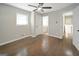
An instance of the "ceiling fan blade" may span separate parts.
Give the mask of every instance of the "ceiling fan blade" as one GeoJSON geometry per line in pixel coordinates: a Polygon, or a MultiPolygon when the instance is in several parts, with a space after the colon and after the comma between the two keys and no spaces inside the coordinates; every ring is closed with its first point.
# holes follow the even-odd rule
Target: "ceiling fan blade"
{"type": "Polygon", "coordinates": [[[44,3],[39,3],[38,7],[39,7],[43,6],[44,3]]]}
{"type": "Polygon", "coordinates": [[[27,5],[29,6],[37,8],[37,6],[31,5],[27,5]]]}
{"type": "Polygon", "coordinates": [[[44,9],[52,9],[52,7],[41,7],[44,9]]]}
{"type": "Polygon", "coordinates": [[[32,10],[35,12],[37,9],[32,10]]]}

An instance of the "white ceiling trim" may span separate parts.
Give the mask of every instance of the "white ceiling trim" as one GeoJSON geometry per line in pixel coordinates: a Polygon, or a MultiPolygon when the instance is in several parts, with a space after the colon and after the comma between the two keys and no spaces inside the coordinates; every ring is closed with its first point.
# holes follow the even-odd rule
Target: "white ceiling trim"
{"type": "MultiPolygon", "coordinates": [[[[50,7],[49,6],[53,8],[51,9],[44,9],[44,13],[47,13],[52,11],[56,11],[66,7],[72,4],[73,3],[46,3],[42,6],[46,7],[50,7]]],[[[19,8],[29,11],[33,12],[32,11],[36,8],[28,6],[28,4],[30,4],[36,6],[39,4],[37,3],[9,3],[7,4],[18,8],[19,8]]],[[[39,11],[38,11],[39,13],[41,12],[39,11]]]]}

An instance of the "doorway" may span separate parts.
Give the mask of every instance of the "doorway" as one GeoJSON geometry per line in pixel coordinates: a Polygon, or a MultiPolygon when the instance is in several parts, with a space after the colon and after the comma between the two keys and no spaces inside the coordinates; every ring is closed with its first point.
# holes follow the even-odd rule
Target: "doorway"
{"type": "Polygon", "coordinates": [[[43,27],[42,31],[43,29],[43,34],[49,35],[48,34],[48,16],[43,16],[43,22],[42,20],[43,27]]]}
{"type": "Polygon", "coordinates": [[[65,16],[65,26],[64,24],[65,30],[65,37],[67,38],[71,38],[72,36],[72,24],[71,19],[72,21],[72,15],[68,16],[65,16]]]}
{"type": "Polygon", "coordinates": [[[63,23],[63,28],[64,32],[63,30],[64,34],[64,37],[68,39],[72,39],[73,30],[72,19],[73,14],[71,13],[67,13],[65,14],[64,15],[64,20],[63,18],[64,23],[63,21],[64,25],[63,23]]]}

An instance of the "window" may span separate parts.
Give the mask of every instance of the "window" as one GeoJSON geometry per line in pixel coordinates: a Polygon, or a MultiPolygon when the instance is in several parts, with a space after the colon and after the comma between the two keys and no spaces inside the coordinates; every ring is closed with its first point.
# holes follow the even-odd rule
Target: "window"
{"type": "Polygon", "coordinates": [[[48,16],[43,16],[43,26],[48,26],[48,16]]]}
{"type": "Polygon", "coordinates": [[[27,25],[28,23],[28,16],[24,14],[19,14],[19,13],[15,16],[17,17],[16,24],[19,25],[27,25]]]}

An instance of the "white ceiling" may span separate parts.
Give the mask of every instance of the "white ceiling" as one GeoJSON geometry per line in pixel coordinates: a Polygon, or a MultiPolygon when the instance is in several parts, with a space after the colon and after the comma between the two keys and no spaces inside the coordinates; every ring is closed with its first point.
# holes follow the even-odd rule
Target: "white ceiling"
{"type": "MultiPolygon", "coordinates": [[[[44,3],[43,7],[44,6],[45,7],[49,6],[47,7],[51,6],[53,8],[51,9],[44,9],[44,13],[47,13],[52,11],[56,11],[68,6],[72,4],[70,3],[44,3]]],[[[28,6],[28,4],[36,6],[39,4],[37,3],[8,3],[8,5],[12,5],[12,6],[16,7],[26,10],[33,12],[32,11],[36,8],[28,6]]],[[[40,12],[39,10],[38,12],[40,12]]]]}

